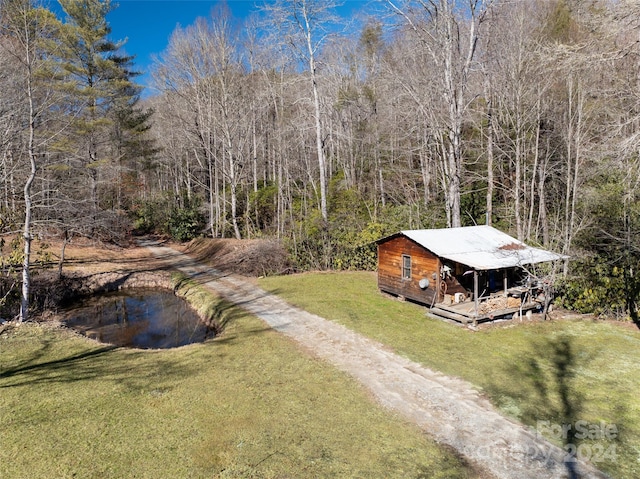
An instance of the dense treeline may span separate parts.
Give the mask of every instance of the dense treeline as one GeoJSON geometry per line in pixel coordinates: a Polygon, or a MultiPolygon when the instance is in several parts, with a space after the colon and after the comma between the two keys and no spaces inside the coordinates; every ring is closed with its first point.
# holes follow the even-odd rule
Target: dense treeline
{"type": "MultiPolygon", "coordinates": [[[[28,102],[24,98],[26,70],[1,68],[2,165],[0,171],[3,232],[23,226],[25,198],[21,189],[29,175],[29,151],[39,166],[33,180],[34,222],[72,234],[121,236],[130,225],[138,231],[164,231],[181,240],[203,234],[218,237],[278,237],[288,245],[300,268],[372,268],[375,263],[374,239],[401,229],[490,223],[523,240],[571,255],[561,287],[564,303],[580,309],[637,318],[638,209],[640,90],[640,9],[636,2],[552,0],[518,2],[495,0],[377,1],[367,17],[342,23],[335,2],[316,0],[274,0],[240,23],[223,8],[185,28],[177,28],[153,69],[156,92],[141,109],[130,58],[118,56],[118,44],[111,42],[104,17],[110,6],[97,0],[64,0],[68,20],[42,33],[39,57],[48,73],[33,76],[38,86],[34,146],[28,147],[28,102]]],[[[20,62],[11,20],[3,14],[1,62],[20,62]]],[[[2,0],[4,6],[29,2],[2,0]]]]}

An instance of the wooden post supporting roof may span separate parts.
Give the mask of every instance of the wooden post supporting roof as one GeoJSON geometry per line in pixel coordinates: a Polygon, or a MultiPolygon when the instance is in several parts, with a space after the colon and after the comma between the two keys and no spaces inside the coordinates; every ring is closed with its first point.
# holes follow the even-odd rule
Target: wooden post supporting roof
{"type": "Polygon", "coordinates": [[[478,271],[474,269],[474,285],[473,283],[474,291],[474,301],[475,313],[474,324],[476,320],[477,322],[478,314],[478,306],[479,302],[478,293],[478,271]]]}
{"type": "Polygon", "coordinates": [[[504,295],[507,296],[508,288],[508,276],[507,269],[503,269],[503,283],[504,295]]]}

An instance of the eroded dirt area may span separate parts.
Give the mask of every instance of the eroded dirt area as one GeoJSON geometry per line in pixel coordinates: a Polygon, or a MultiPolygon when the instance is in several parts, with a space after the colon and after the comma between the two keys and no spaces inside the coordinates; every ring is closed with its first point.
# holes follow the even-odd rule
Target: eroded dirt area
{"type": "MultiPolygon", "coordinates": [[[[36,239],[33,244],[31,290],[31,312],[33,317],[48,316],[73,299],[101,292],[109,292],[129,288],[155,288],[172,289],[171,274],[165,263],[134,243],[122,246],[106,244],[76,237],[73,242],[68,243],[65,248],[62,275],[58,272],[59,262],[62,252],[62,243],[58,241],[44,241],[36,239]]],[[[186,253],[205,264],[215,264],[218,269],[241,274],[247,277],[252,277],[292,271],[286,251],[278,242],[266,240],[245,240],[223,239],[211,240],[197,239],[183,245],[161,241],[172,248],[186,253]]],[[[19,292],[16,286],[19,282],[19,265],[15,265],[14,275],[0,275],[0,301],[4,298],[9,300],[0,304],[0,319],[4,321],[15,319],[19,310],[19,292]]],[[[8,247],[4,248],[3,254],[9,254],[8,247]]]]}

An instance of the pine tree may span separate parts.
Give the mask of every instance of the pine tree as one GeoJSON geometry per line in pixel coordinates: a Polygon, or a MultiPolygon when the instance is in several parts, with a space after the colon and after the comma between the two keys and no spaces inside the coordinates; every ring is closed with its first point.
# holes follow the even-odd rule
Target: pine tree
{"type": "MultiPolygon", "coordinates": [[[[59,147],[72,159],[67,180],[76,184],[73,193],[76,199],[84,199],[84,209],[93,223],[89,227],[90,232],[100,229],[111,230],[103,209],[121,205],[123,168],[138,158],[153,155],[155,151],[150,141],[143,137],[148,128],[148,121],[151,113],[138,107],[140,88],[133,80],[137,74],[133,69],[133,57],[119,54],[124,42],[115,42],[110,39],[111,29],[106,18],[113,7],[109,0],[60,0],[61,5],[67,15],[66,24],[67,28],[64,42],[66,46],[65,68],[69,75],[69,88],[75,98],[72,133],[59,147]],[[88,182],[89,191],[85,190],[88,182]]],[[[76,208],[83,203],[75,202],[76,208]]]]}

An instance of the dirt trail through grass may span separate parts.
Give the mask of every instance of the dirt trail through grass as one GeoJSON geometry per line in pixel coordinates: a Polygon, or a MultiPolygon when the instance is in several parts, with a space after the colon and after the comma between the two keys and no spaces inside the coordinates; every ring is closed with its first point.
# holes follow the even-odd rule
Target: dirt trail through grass
{"type": "MultiPolygon", "coordinates": [[[[523,426],[503,416],[467,382],[436,372],[391,352],[383,345],[354,332],[340,325],[296,308],[237,276],[221,272],[196,262],[186,255],[150,241],[140,243],[170,266],[191,277],[230,301],[239,305],[259,317],[273,328],[290,337],[319,358],[328,361],[357,379],[371,392],[380,403],[416,424],[437,440],[452,447],[465,457],[499,478],[541,479],[571,477],[565,462],[566,453],[523,426]]],[[[589,465],[579,462],[571,464],[578,475],[572,477],[601,478],[608,477],[589,465]]]]}

